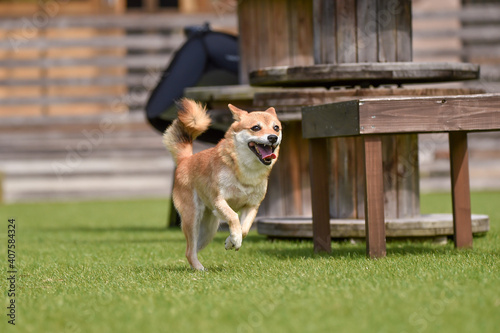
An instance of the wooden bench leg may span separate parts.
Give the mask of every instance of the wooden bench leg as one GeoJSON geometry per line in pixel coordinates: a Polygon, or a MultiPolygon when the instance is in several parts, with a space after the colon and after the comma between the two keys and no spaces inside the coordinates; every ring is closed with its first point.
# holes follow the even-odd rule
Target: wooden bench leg
{"type": "Polygon", "coordinates": [[[449,135],[451,178],[452,190],[453,217],[454,225],[454,239],[455,247],[460,248],[471,248],[473,243],[472,232],[470,194],[467,136],[467,132],[450,132],[449,135]]]}
{"type": "Polygon", "coordinates": [[[313,239],[315,252],[331,252],[331,238],[330,223],[329,200],[328,164],[327,139],[309,139],[310,165],[311,195],[312,203],[313,225],[313,239]]]}
{"type": "Polygon", "coordinates": [[[384,210],[384,197],[383,176],[382,153],[382,140],[381,136],[373,135],[364,137],[364,155],[365,159],[364,163],[365,177],[365,220],[367,251],[367,256],[371,258],[383,257],[386,256],[385,221],[384,210]]]}

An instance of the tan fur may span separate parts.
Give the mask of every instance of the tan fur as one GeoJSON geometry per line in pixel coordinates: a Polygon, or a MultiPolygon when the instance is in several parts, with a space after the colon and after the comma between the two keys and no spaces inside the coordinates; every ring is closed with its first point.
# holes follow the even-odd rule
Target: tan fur
{"type": "Polygon", "coordinates": [[[206,109],[200,104],[192,100],[184,98],[178,104],[178,119],[174,120],[173,124],[165,131],[163,138],[163,143],[172,154],[176,163],[179,163],[182,158],[192,156],[192,141],[209,128],[211,121],[210,117],[206,113],[206,109]]]}
{"type": "Polygon", "coordinates": [[[224,138],[216,146],[192,155],[192,140],[208,128],[210,120],[203,106],[185,98],[180,104],[179,116],[165,132],[163,142],[172,154],[177,164],[173,193],[174,204],[180,215],[182,227],[187,243],[186,256],[193,269],[203,270],[204,268],[197,258],[197,252],[207,245],[214,237],[221,219],[229,222],[230,234],[225,243],[225,248],[238,250],[241,246],[242,239],[246,237],[256,215],[258,208],[266,193],[268,176],[276,160],[271,158],[261,159],[249,148],[249,142],[276,146],[273,155],[278,156],[281,139],[281,125],[273,108],[258,112],[248,112],[229,105],[235,121],[227,131],[224,138]],[[241,212],[241,224],[240,217],[237,212],[241,212]],[[270,140],[276,140],[273,144],[270,140]]]}

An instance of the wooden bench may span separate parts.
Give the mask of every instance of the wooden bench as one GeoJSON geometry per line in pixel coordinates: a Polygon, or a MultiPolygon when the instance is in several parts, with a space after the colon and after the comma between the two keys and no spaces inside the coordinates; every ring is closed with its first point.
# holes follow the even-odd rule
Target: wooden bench
{"type": "Polygon", "coordinates": [[[331,246],[328,187],[327,149],[327,137],[359,136],[363,138],[365,184],[365,217],[367,248],[367,255],[372,258],[386,256],[383,174],[382,159],[382,137],[386,134],[398,135],[412,133],[445,132],[449,134],[454,233],[454,241],[457,248],[472,248],[472,236],[468,160],[467,133],[475,131],[489,131],[500,130],[500,94],[480,94],[478,95],[431,97],[385,98],[361,99],[322,105],[302,107],[302,115],[303,137],[310,140],[310,170],[313,211],[313,238],[316,251],[331,251],[331,246]]]}

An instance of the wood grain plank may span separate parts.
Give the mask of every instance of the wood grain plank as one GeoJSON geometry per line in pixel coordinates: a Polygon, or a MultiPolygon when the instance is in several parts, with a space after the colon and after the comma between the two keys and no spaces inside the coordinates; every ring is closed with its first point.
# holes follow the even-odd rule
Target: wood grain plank
{"type": "Polygon", "coordinates": [[[272,56],[272,45],[271,47],[272,40],[270,35],[273,29],[273,19],[271,12],[273,2],[271,1],[257,0],[255,6],[255,20],[250,28],[254,31],[257,30],[255,36],[259,38],[254,46],[258,48],[258,50],[255,61],[257,68],[261,68],[275,65],[272,56]]]}
{"type": "Polygon", "coordinates": [[[336,53],[337,55],[336,39],[336,19],[335,2],[331,1],[313,1],[313,16],[315,19],[313,23],[314,41],[314,60],[316,64],[333,64],[337,63],[336,53]]]}
{"type": "Polygon", "coordinates": [[[403,61],[412,61],[412,21],[411,0],[400,0],[398,9],[397,7],[396,26],[396,61],[400,62],[403,61]]]}
{"type": "Polygon", "coordinates": [[[364,141],[362,137],[355,137],[356,143],[356,184],[357,200],[356,198],[357,204],[357,218],[361,219],[365,219],[365,183],[364,160],[364,141]]]}
{"type": "MultiPolygon", "coordinates": [[[[45,50],[53,48],[79,48],[90,47],[94,49],[105,49],[125,47],[131,50],[139,49],[142,50],[157,50],[168,49],[173,50],[179,48],[186,39],[181,35],[166,36],[158,34],[150,33],[146,39],[144,36],[131,35],[123,36],[101,35],[90,36],[86,38],[49,38],[43,37],[28,39],[19,45],[17,49],[30,49],[45,50]]],[[[0,40],[0,50],[9,50],[13,48],[12,41],[6,40],[0,40]]]]}
{"type": "MultiPolygon", "coordinates": [[[[453,235],[453,218],[452,214],[431,214],[427,215],[421,215],[413,218],[399,219],[387,219],[385,223],[386,225],[386,238],[406,239],[409,237],[441,238],[443,236],[453,235]]],[[[306,217],[264,217],[259,219],[258,228],[259,234],[275,237],[285,237],[312,238],[312,222],[310,218],[306,217]]],[[[364,219],[330,219],[331,238],[364,238],[366,233],[364,219]]],[[[488,216],[484,215],[472,215],[474,235],[483,235],[490,230],[490,225],[488,216]]]]}
{"type": "Polygon", "coordinates": [[[304,138],[311,138],[335,136],[346,136],[359,134],[359,129],[358,125],[359,121],[357,115],[358,101],[348,101],[346,102],[336,103],[304,107],[302,109],[302,134],[304,138]],[[339,135],[332,135],[332,133],[336,133],[339,135]]]}
{"type": "Polygon", "coordinates": [[[336,22],[337,26],[336,31],[336,36],[337,58],[338,63],[353,63],[357,62],[356,16],[356,1],[354,0],[336,1],[336,22]]]}
{"type": "MultiPolygon", "coordinates": [[[[92,27],[102,29],[127,28],[130,29],[162,29],[169,28],[181,30],[184,26],[201,25],[208,21],[211,22],[217,22],[217,26],[227,28],[232,28],[236,26],[237,18],[233,15],[222,15],[215,13],[203,13],[203,15],[199,15],[179,14],[178,12],[162,13],[129,13],[117,15],[113,14],[91,15],[84,15],[80,16],[74,15],[57,15],[47,20],[43,21],[43,28],[50,28],[66,29],[71,28],[85,28],[92,27]]],[[[0,23],[1,30],[19,30],[27,28],[27,23],[25,17],[17,18],[4,17],[0,23]]],[[[248,0],[238,2],[239,6],[248,0]]]]}
{"type": "Polygon", "coordinates": [[[55,67],[88,66],[93,66],[101,68],[118,67],[126,66],[130,68],[140,69],[149,68],[163,68],[165,64],[169,62],[171,55],[167,56],[164,54],[162,55],[146,54],[144,55],[114,56],[115,55],[102,55],[85,58],[72,58],[68,57],[54,58],[26,59],[0,59],[0,67],[12,68],[17,67],[37,67],[44,69],[55,67]]]}
{"type": "Polygon", "coordinates": [[[396,148],[398,152],[397,171],[397,208],[398,206],[397,215],[398,218],[409,218],[420,214],[419,187],[419,174],[418,151],[418,135],[415,134],[396,135],[396,148]]]}
{"type": "Polygon", "coordinates": [[[356,206],[357,193],[355,177],[356,173],[355,162],[355,142],[353,137],[342,137],[336,139],[338,147],[335,160],[331,160],[332,165],[337,165],[332,168],[338,169],[338,174],[336,188],[338,192],[335,195],[338,201],[337,216],[331,216],[335,218],[355,218],[356,214],[357,204],[356,206]]]}
{"type": "Polygon", "coordinates": [[[253,40],[250,28],[254,21],[252,15],[252,6],[250,6],[250,1],[245,1],[243,2],[239,2],[237,7],[238,13],[239,46],[240,61],[239,64],[239,80],[240,84],[246,84],[249,80],[248,75],[253,68],[252,60],[256,56],[252,54],[257,50],[253,46],[253,40]]]}
{"type": "Polygon", "coordinates": [[[313,16],[315,19],[313,22],[313,56],[315,64],[321,64],[323,61],[323,52],[322,48],[323,46],[322,37],[324,33],[323,24],[322,26],[323,18],[323,1],[313,1],[313,16]]]}
{"type": "Polygon", "coordinates": [[[386,63],[368,63],[320,64],[312,66],[283,66],[259,69],[250,73],[250,84],[258,86],[295,86],[299,87],[314,86],[356,85],[367,84],[377,85],[384,84],[423,83],[457,81],[478,79],[479,75],[479,66],[465,63],[441,63],[431,62],[427,63],[397,62],[390,62],[386,63]]]}
{"type": "Polygon", "coordinates": [[[367,247],[367,257],[375,258],[386,256],[385,224],[384,219],[384,199],[382,156],[382,140],[380,136],[364,136],[365,174],[365,223],[367,247]]]}
{"type": "Polygon", "coordinates": [[[269,46],[271,50],[272,63],[274,66],[289,65],[293,65],[291,58],[291,52],[290,47],[293,39],[290,33],[293,28],[289,23],[290,17],[294,17],[295,13],[293,13],[294,8],[288,7],[288,0],[275,0],[273,1],[268,1],[270,9],[270,26],[267,32],[269,41],[269,46]]]}
{"type": "MultiPolygon", "coordinates": [[[[226,98],[234,93],[252,97],[254,95],[254,105],[264,107],[270,105],[278,105],[283,108],[279,111],[281,116],[286,116],[289,120],[297,111],[300,113],[301,107],[305,105],[315,105],[356,99],[371,98],[381,98],[382,96],[403,97],[459,95],[483,94],[485,90],[475,89],[433,88],[418,89],[394,88],[388,88],[368,89],[364,88],[354,89],[330,90],[314,88],[300,88],[296,89],[288,88],[284,89],[278,88],[272,88],[240,86],[223,86],[221,87],[208,87],[186,88],[185,93],[193,98],[208,101],[214,99],[226,98]],[[195,95],[190,92],[197,92],[195,95]]],[[[294,119],[300,120],[300,116],[294,119]]]]}
{"type": "Polygon", "coordinates": [[[259,211],[259,216],[286,216],[286,211],[285,196],[283,182],[283,176],[284,170],[286,167],[279,157],[278,160],[275,165],[274,165],[269,177],[267,190],[266,195],[260,206],[259,211]]]}
{"type": "Polygon", "coordinates": [[[282,183],[284,191],[282,192],[285,199],[285,216],[303,216],[302,206],[301,168],[300,161],[301,153],[300,146],[302,139],[300,134],[301,130],[300,122],[288,122],[286,128],[286,136],[285,134],[282,142],[286,145],[280,148],[285,148],[280,157],[283,161],[282,183]]]}
{"type": "Polygon", "coordinates": [[[450,167],[452,186],[453,219],[454,221],[454,239],[455,247],[460,248],[471,248],[473,244],[472,233],[469,174],[468,157],[467,136],[467,132],[453,132],[449,134],[450,156],[450,167]]]}
{"type": "MultiPolygon", "coordinates": [[[[300,152],[299,159],[301,180],[302,198],[302,216],[312,216],[312,207],[311,190],[311,186],[309,174],[309,142],[305,139],[298,135],[301,139],[299,144],[300,146],[300,152]]],[[[301,127],[301,122],[298,122],[300,125],[301,127]]]]}
{"type": "Polygon", "coordinates": [[[328,156],[326,139],[311,139],[309,144],[310,150],[310,166],[311,188],[313,219],[313,239],[315,252],[331,252],[331,236],[330,223],[329,206],[328,183],[326,180],[328,179],[328,156]]]}
{"type": "Polygon", "coordinates": [[[357,42],[357,62],[376,62],[378,58],[378,48],[377,25],[377,2],[372,0],[358,0],[356,8],[357,14],[357,30],[356,34],[357,42]]]}
{"type": "Polygon", "coordinates": [[[303,133],[305,138],[322,137],[333,137],[363,134],[414,133],[466,131],[477,131],[496,130],[500,129],[500,94],[482,94],[478,95],[456,96],[369,99],[349,101],[302,108],[302,118],[304,122],[303,133]],[[359,133],[356,125],[355,116],[359,111],[359,133]]]}
{"type": "Polygon", "coordinates": [[[334,217],[336,216],[340,216],[340,203],[341,201],[339,196],[341,193],[339,189],[339,176],[340,178],[339,169],[339,163],[335,163],[338,159],[339,153],[339,143],[340,138],[331,138],[327,139],[327,143],[328,141],[329,161],[330,165],[329,172],[329,202],[330,216],[334,217]]]}
{"type": "Polygon", "coordinates": [[[384,208],[385,217],[398,217],[398,207],[397,205],[398,201],[397,180],[398,176],[397,163],[399,153],[397,149],[396,136],[392,135],[381,136],[382,144],[383,178],[384,188],[384,208]]]}
{"type": "Polygon", "coordinates": [[[396,61],[396,18],[394,10],[395,4],[400,1],[398,0],[393,1],[379,0],[377,2],[377,11],[378,57],[378,62],[391,62],[396,61]]]}
{"type": "Polygon", "coordinates": [[[288,0],[288,8],[294,8],[294,14],[289,16],[290,20],[290,31],[289,35],[291,36],[290,47],[290,63],[294,66],[314,65],[313,26],[313,3],[309,0],[288,0]]]}
{"type": "Polygon", "coordinates": [[[416,133],[437,132],[494,130],[500,128],[500,94],[481,94],[481,95],[434,97],[420,97],[410,98],[362,100],[359,107],[360,125],[361,134],[388,133],[416,133]]]}
{"type": "MultiPolygon", "coordinates": [[[[248,17],[248,24],[246,27],[246,32],[249,36],[247,41],[249,44],[245,46],[245,52],[248,52],[247,63],[248,73],[258,68],[261,68],[262,66],[260,62],[261,46],[266,40],[262,40],[263,36],[259,29],[253,29],[254,22],[260,22],[261,18],[261,11],[258,5],[261,0],[249,0],[241,3],[241,5],[245,5],[248,17]]],[[[266,21],[262,24],[266,27],[266,21]]],[[[243,47],[241,43],[240,42],[240,47],[243,47]]],[[[241,51],[243,52],[243,48],[241,51]]]]}

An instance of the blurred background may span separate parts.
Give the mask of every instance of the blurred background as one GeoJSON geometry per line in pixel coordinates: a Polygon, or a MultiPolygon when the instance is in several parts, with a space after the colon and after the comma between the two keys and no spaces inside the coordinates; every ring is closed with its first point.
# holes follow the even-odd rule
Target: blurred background
{"type": "MultiPolygon", "coordinates": [[[[0,0],[0,199],[4,203],[21,202],[154,197],[170,197],[173,161],[161,143],[161,135],[146,122],[144,108],[149,95],[176,51],[187,41],[182,29],[187,26],[209,23],[214,30],[237,33],[237,0],[26,0],[12,1],[0,0]]],[[[500,92],[500,1],[435,0],[414,0],[412,4],[413,26],[413,61],[461,61],[481,64],[481,80],[450,84],[446,86],[479,88],[489,92],[500,92]]],[[[500,132],[469,134],[471,190],[500,189],[500,132]]],[[[450,191],[447,135],[440,134],[420,135],[420,153],[421,191],[450,191]]]]}

